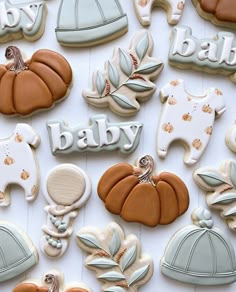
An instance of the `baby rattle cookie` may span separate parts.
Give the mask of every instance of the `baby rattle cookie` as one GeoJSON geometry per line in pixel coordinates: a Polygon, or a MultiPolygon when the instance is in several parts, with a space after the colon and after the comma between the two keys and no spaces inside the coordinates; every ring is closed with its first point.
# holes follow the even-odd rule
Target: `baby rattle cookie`
{"type": "Polygon", "coordinates": [[[227,27],[234,29],[236,28],[236,1],[232,0],[210,0],[212,1],[206,0],[192,0],[193,3],[196,8],[196,9],[200,16],[216,25],[227,27]]]}
{"type": "Polygon", "coordinates": [[[232,152],[236,152],[236,123],[235,121],[234,125],[229,128],[227,132],[225,137],[225,141],[228,147],[232,152]]]}
{"type": "Polygon", "coordinates": [[[124,232],[119,225],[113,222],[108,225],[104,232],[95,228],[87,227],[81,229],[77,234],[77,242],[80,248],[91,255],[88,256],[85,262],[85,266],[89,269],[95,271],[98,280],[103,281],[102,290],[103,292],[109,291],[120,292],[131,291],[136,292],[140,286],[149,281],[153,273],[153,262],[149,255],[143,254],[141,252],[141,245],[138,239],[135,235],[131,235],[125,236],[124,232]]]}
{"type": "Polygon", "coordinates": [[[106,61],[103,73],[102,71],[96,70],[93,75],[93,85],[92,90],[84,90],[82,94],[88,103],[97,107],[109,107],[115,113],[122,116],[127,116],[135,114],[140,110],[140,106],[139,102],[143,102],[152,96],[156,89],[155,85],[152,81],[156,80],[163,68],[163,64],[161,60],[151,57],[153,49],[153,40],[150,33],[146,30],[142,30],[135,35],[128,51],[118,48],[115,49],[111,61],[106,61]]]}
{"type": "Polygon", "coordinates": [[[13,40],[23,38],[29,41],[34,41],[40,38],[44,32],[45,28],[45,21],[47,13],[47,7],[45,1],[17,1],[22,3],[16,5],[16,0],[14,5],[10,0],[1,0],[0,5],[0,14],[1,12],[0,21],[0,43],[4,43],[13,40]]]}
{"type": "Polygon", "coordinates": [[[10,186],[16,184],[22,187],[24,191],[26,200],[30,201],[34,200],[37,196],[39,188],[39,169],[38,164],[36,158],[34,154],[34,150],[39,146],[40,142],[40,137],[30,125],[23,123],[17,124],[13,133],[10,137],[0,139],[0,158],[1,162],[0,183],[0,206],[3,207],[10,205],[10,186]]]}
{"type": "Polygon", "coordinates": [[[136,14],[140,23],[144,26],[150,25],[151,21],[151,12],[154,7],[159,6],[165,9],[167,13],[167,20],[170,25],[175,25],[179,22],[183,12],[185,4],[185,0],[133,0],[134,5],[136,14]]]}
{"type": "Polygon", "coordinates": [[[56,36],[59,43],[64,46],[79,47],[84,47],[95,46],[117,38],[127,32],[128,28],[128,19],[126,14],[124,13],[119,0],[89,0],[91,1],[86,0],[74,1],[62,0],[58,11],[58,15],[56,32],[56,36]]]}
{"type": "Polygon", "coordinates": [[[7,115],[15,115],[28,116],[37,111],[51,108],[55,103],[63,99],[68,95],[70,86],[72,81],[72,71],[70,65],[62,55],[53,51],[44,49],[36,51],[31,58],[25,62],[19,49],[13,45],[6,48],[5,55],[8,61],[14,60],[6,65],[0,65],[0,113],[7,115]],[[34,94],[34,98],[32,98],[32,91],[34,94]]]}
{"type": "Polygon", "coordinates": [[[44,275],[41,281],[37,279],[30,279],[23,282],[18,285],[14,288],[12,292],[91,292],[91,290],[86,287],[83,283],[77,283],[65,284],[64,282],[64,278],[63,274],[56,270],[52,270],[50,271],[44,275]]]}
{"type": "Polygon", "coordinates": [[[216,210],[220,211],[220,215],[226,222],[231,230],[236,231],[236,175],[236,161],[228,160],[224,161],[218,170],[210,167],[202,168],[197,169],[193,174],[193,177],[198,186],[206,192],[206,201],[209,207],[216,210]]]}
{"type": "Polygon", "coordinates": [[[236,269],[235,252],[233,246],[227,237],[217,228],[213,227],[214,223],[209,211],[201,207],[200,207],[192,212],[192,220],[193,224],[180,229],[172,238],[168,244],[161,262],[161,272],[168,277],[178,281],[194,285],[204,285],[208,286],[229,284],[236,281],[236,269]]]}
{"type": "Polygon", "coordinates": [[[64,254],[69,244],[69,239],[73,231],[72,223],[77,216],[80,208],[86,203],[89,198],[91,191],[91,183],[89,178],[83,170],[75,165],[71,164],[62,164],[53,168],[46,177],[44,187],[44,196],[49,204],[44,208],[48,215],[47,224],[42,226],[43,236],[41,240],[41,249],[43,253],[50,257],[59,257],[64,254]]]}
{"type": "Polygon", "coordinates": [[[159,224],[163,225],[171,223],[188,210],[189,202],[189,196],[187,187],[181,179],[172,173],[163,172],[158,175],[153,175],[154,165],[154,161],[152,157],[147,154],[138,160],[137,167],[124,162],[115,165],[108,169],[99,180],[97,191],[99,196],[104,202],[106,207],[111,213],[119,215],[125,220],[129,222],[138,222],[148,226],[153,227],[159,224]]]}
{"type": "Polygon", "coordinates": [[[160,158],[165,158],[167,154],[169,146],[173,141],[178,141],[184,144],[185,148],[187,149],[184,157],[184,161],[187,165],[191,165],[197,162],[205,150],[212,135],[215,118],[220,117],[226,109],[225,103],[222,92],[215,88],[211,88],[204,93],[203,95],[198,97],[190,95],[186,90],[183,80],[178,79],[172,81],[162,88],[160,95],[162,103],[164,103],[159,125],[157,136],[157,151],[160,158]]]}
{"type": "Polygon", "coordinates": [[[2,282],[13,278],[25,272],[38,263],[38,254],[36,249],[32,242],[26,233],[22,229],[15,225],[11,223],[4,221],[0,221],[0,248],[1,252],[0,257],[0,282],[2,282]]]}

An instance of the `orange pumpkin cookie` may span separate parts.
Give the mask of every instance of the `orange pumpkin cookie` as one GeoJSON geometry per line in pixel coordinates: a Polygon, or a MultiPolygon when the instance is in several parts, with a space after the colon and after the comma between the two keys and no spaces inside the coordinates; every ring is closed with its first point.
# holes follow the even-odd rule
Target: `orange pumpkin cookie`
{"type": "Polygon", "coordinates": [[[24,62],[23,58],[19,49],[14,46],[9,46],[6,50],[5,55],[7,60],[14,60],[6,65],[0,65],[0,113],[7,115],[16,115],[27,116],[36,111],[51,108],[56,103],[68,95],[70,85],[72,81],[72,71],[70,65],[63,56],[53,51],[44,49],[35,52],[30,60],[24,62]]]}
{"type": "Polygon", "coordinates": [[[98,184],[98,195],[104,202],[106,207],[111,213],[119,215],[125,220],[129,222],[138,222],[153,227],[159,224],[168,224],[174,221],[179,216],[183,214],[188,209],[189,203],[189,196],[187,187],[181,179],[172,173],[163,172],[158,175],[153,175],[154,165],[153,157],[146,155],[139,160],[137,167],[134,166],[127,163],[120,163],[113,166],[106,171],[101,178],[98,184]]]}
{"type": "Polygon", "coordinates": [[[36,280],[38,279],[27,280],[23,282],[16,286],[13,290],[13,292],[89,292],[92,291],[85,287],[85,285],[81,283],[75,283],[67,285],[64,285],[64,279],[63,274],[59,272],[56,270],[52,270],[44,275],[42,281],[36,280]]]}

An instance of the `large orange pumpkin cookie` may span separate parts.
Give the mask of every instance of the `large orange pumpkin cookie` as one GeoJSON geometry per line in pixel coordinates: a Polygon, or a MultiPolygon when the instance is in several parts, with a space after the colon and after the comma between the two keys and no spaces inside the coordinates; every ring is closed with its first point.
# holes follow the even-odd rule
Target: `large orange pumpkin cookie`
{"type": "Polygon", "coordinates": [[[6,65],[0,65],[0,113],[7,115],[17,115],[26,116],[31,114],[36,111],[50,108],[57,102],[63,98],[68,94],[70,85],[72,81],[72,71],[70,65],[64,57],[56,52],[44,49],[36,51],[30,60],[24,62],[20,50],[14,46],[9,46],[6,50],[5,55],[8,60],[14,60],[6,65]]]}
{"type": "Polygon", "coordinates": [[[168,224],[174,221],[177,217],[181,215],[188,209],[189,199],[188,189],[182,180],[174,174],[167,172],[163,172],[158,175],[153,175],[154,165],[153,157],[146,155],[139,160],[137,167],[134,166],[127,163],[120,163],[113,166],[106,171],[101,178],[98,184],[98,195],[105,203],[105,207],[112,213],[119,215],[125,220],[129,222],[138,222],[153,227],[159,224],[168,224]]]}

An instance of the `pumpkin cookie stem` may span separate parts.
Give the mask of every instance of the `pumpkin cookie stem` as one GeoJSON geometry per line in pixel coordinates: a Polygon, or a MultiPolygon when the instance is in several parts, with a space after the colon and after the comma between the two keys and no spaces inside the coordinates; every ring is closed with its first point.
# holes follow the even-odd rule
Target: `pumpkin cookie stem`
{"type": "Polygon", "coordinates": [[[7,60],[9,60],[13,59],[13,64],[10,68],[10,69],[8,70],[13,71],[17,74],[21,72],[22,71],[27,70],[29,69],[27,65],[24,63],[21,52],[20,51],[17,47],[13,46],[8,46],[5,52],[5,56],[7,60]]]}
{"type": "Polygon", "coordinates": [[[45,276],[45,280],[44,280],[46,284],[51,284],[51,288],[50,286],[48,291],[51,292],[59,292],[60,285],[59,282],[58,278],[55,275],[51,274],[46,274],[45,276]]]}
{"type": "Polygon", "coordinates": [[[140,182],[141,183],[147,183],[147,182],[155,186],[155,185],[151,178],[154,168],[154,162],[153,158],[149,155],[144,155],[146,156],[141,157],[138,162],[138,166],[142,169],[144,169],[144,171],[140,176],[139,174],[138,178],[140,182]]]}

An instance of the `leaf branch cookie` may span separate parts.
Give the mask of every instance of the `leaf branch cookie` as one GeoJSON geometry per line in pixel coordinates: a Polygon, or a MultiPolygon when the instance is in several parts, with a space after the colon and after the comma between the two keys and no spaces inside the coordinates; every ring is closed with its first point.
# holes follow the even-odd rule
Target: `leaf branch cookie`
{"type": "Polygon", "coordinates": [[[193,177],[198,186],[206,192],[206,201],[209,207],[216,210],[220,211],[220,215],[226,222],[231,230],[236,231],[236,161],[229,160],[224,162],[223,162],[219,169],[215,169],[207,167],[198,169],[194,172],[193,177]]]}
{"type": "Polygon", "coordinates": [[[1,163],[0,180],[0,206],[8,206],[10,203],[10,186],[16,184],[22,187],[24,191],[26,200],[30,201],[34,200],[37,196],[39,188],[39,169],[38,164],[36,158],[34,154],[34,150],[39,146],[40,142],[40,138],[33,128],[27,124],[20,123],[16,125],[16,126],[13,134],[9,137],[0,139],[0,159],[1,163]]]}
{"type": "Polygon", "coordinates": [[[160,95],[162,103],[164,103],[159,125],[157,136],[157,151],[160,158],[165,158],[168,152],[169,145],[174,141],[183,143],[186,149],[187,149],[184,158],[184,162],[188,165],[192,165],[198,161],[205,150],[208,144],[213,131],[213,127],[215,119],[221,116],[226,109],[225,103],[222,92],[218,89],[214,88],[210,88],[201,96],[196,97],[189,94],[186,90],[183,80],[174,80],[162,88],[160,95]]]}
{"type": "Polygon", "coordinates": [[[52,270],[50,271],[44,275],[41,281],[37,279],[30,279],[23,282],[16,286],[13,290],[13,292],[92,292],[82,283],[77,283],[65,284],[63,274],[56,270],[52,270]]]}
{"type": "Polygon", "coordinates": [[[103,72],[96,70],[93,75],[93,85],[92,90],[84,90],[82,94],[88,103],[97,107],[110,107],[111,110],[117,114],[123,116],[128,116],[137,113],[140,109],[139,101],[140,102],[147,100],[155,92],[156,88],[155,84],[152,81],[156,80],[163,68],[163,64],[161,60],[151,57],[153,46],[153,41],[150,33],[146,30],[142,30],[135,35],[130,46],[129,52],[122,49],[115,48],[112,60],[105,63],[105,67],[103,72]]]}
{"type": "Polygon", "coordinates": [[[133,0],[134,5],[136,14],[141,24],[145,26],[150,25],[151,21],[151,12],[154,7],[158,6],[162,7],[166,10],[167,14],[167,20],[169,24],[174,25],[178,24],[182,15],[184,8],[185,4],[185,0],[133,0]]]}
{"type": "Polygon", "coordinates": [[[86,173],[80,168],[72,164],[61,164],[52,169],[48,174],[45,180],[44,189],[44,196],[49,204],[44,208],[48,215],[47,222],[42,228],[44,234],[41,240],[41,249],[43,253],[50,257],[59,257],[63,255],[67,248],[69,243],[69,239],[73,231],[72,225],[74,220],[77,216],[80,208],[86,203],[89,198],[91,191],[91,183],[86,173]]]}
{"type": "Polygon", "coordinates": [[[106,207],[111,213],[119,215],[125,220],[129,222],[138,222],[153,227],[159,224],[165,225],[171,223],[184,213],[188,209],[189,201],[188,189],[182,180],[174,174],[166,172],[163,172],[158,175],[153,175],[154,167],[154,161],[152,157],[147,154],[139,159],[136,167],[127,163],[119,163],[109,168],[102,176],[99,181],[97,191],[99,196],[104,202],[106,207]]]}
{"type": "Polygon", "coordinates": [[[102,291],[106,292],[110,291],[117,292],[126,292],[130,291],[134,292],[138,291],[138,287],[146,283],[151,278],[153,271],[153,263],[151,258],[147,255],[141,253],[141,245],[136,236],[132,235],[125,236],[124,232],[118,224],[114,223],[110,223],[104,232],[97,229],[89,227],[86,227],[80,230],[77,234],[77,242],[80,248],[90,254],[87,258],[85,264],[87,268],[95,271],[98,279],[104,283],[102,286],[102,291]]]}

